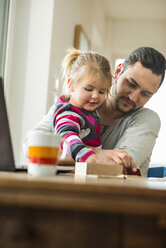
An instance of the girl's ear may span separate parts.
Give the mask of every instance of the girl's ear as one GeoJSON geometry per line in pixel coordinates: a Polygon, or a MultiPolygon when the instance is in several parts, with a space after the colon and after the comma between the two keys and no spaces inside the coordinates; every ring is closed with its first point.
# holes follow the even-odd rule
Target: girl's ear
{"type": "Polygon", "coordinates": [[[116,69],[115,72],[115,79],[117,79],[119,75],[122,71],[123,67],[123,64],[119,64],[116,69]]]}
{"type": "Polygon", "coordinates": [[[72,92],[74,90],[73,86],[71,82],[71,78],[68,78],[67,83],[68,87],[72,92]]]}
{"type": "Polygon", "coordinates": [[[67,84],[70,89],[71,86],[71,78],[68,78],[67,80],[67,84]]]}

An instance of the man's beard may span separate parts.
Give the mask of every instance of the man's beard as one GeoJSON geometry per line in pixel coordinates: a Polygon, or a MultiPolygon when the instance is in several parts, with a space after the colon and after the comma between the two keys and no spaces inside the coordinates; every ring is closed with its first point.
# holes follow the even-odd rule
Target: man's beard
{"type": "Polygon", "coordinates": [[[130,114],[137,110],[139,109],[137,107],[136,109],[136,105],[133,101],[132,103],[131,101],[128,97],[122,96],[118,96],[114,98],[114,104],[116,109],[124,115],[130,114]],[[132,107],[133,106],[130,110],[126,111],[125,111],[121,108],[120,107],[119,101],[122,99],[126,100],[130,102],[131,102],[132,107]]]}

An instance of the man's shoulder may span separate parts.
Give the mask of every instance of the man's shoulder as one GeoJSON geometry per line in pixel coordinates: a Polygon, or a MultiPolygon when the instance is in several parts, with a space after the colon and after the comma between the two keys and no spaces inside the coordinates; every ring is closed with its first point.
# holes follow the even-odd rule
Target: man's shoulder
{"type": "Polygon", "coordinates": [[[145,108],[142,108],[132,113],[129,117],[130,118],[150,118],[155,119],[159,121],[160,121],[160,117],[159,116],[154,110],[147,108],[143,107],[145,108]]]}
{"type": "Polygon", "coordinates": [[[142,108],[134,112],[126,117],[126,122],[130,123],[132,126],[132,124],[137,125],[137,124],[145,127],[146,126],[150,126],[159,129],[161,125],[161,123],[159,115],[154,111],[148,108],[142,108]]]}

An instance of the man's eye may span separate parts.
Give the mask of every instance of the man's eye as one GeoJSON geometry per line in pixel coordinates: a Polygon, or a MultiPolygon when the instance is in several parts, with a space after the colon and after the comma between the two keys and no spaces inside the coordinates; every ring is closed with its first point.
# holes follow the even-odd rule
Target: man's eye
{"type": "Polygon", "coordinates": [[[151,97],[151,95],[147,94],[149,93],[143,92],[141,93],[143,97],[151,97]]]}
{"type": "Polygon", "coordinates": [[[138,87],[134,84],[128,81],[127,82],[129,86],[129,87],[134,89],[138,87]]]}

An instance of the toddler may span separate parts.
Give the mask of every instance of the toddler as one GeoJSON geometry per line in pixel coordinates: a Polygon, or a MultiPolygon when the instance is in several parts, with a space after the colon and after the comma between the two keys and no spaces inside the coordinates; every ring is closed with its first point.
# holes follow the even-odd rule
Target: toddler
{"type": "MultiPolygon", "coordinates": [[[[69,149],[68,153],[74,160],[79,162],[96,163],[100,163],[91,147],[101,147],[101,142],[99,134],[100,126],[100,121],[97,109],[105,100],[112,84],[112,79],[109,61],[104,57],[94,52],[84,52],[74,49],[70,49],[64,59],[62,65],[63,76],[65,80],[62,94],[57,101],[53,121],[53,125],[55,133],[58,133],[65,138],[69,145],[69,149]]],[[[63,150],[63,143],[62,148],[63,150]]]]}

